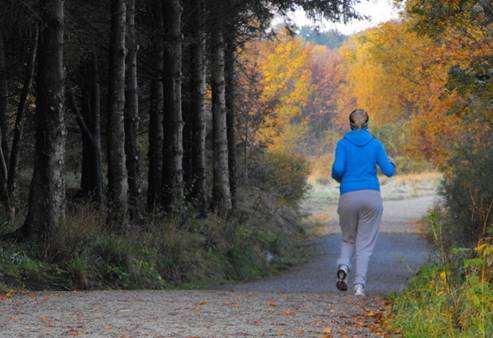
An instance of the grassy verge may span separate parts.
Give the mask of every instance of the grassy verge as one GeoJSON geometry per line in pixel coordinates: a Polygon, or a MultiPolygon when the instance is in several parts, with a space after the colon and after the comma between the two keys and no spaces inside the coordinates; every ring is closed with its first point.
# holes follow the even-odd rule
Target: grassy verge
{"type": "Polygon", "coordinates": [[[70,210],[67,220],[52,240],[48,252],[41,253],[34,245],[0,242],[0,293],[13,289],[27,289],[31,290],[48,289],[68,290],[83,289],[135,289],[196,288],[232,281],[254,279],[278,272],[306,260],[307,254],[304,244],[307,238],[295,208],[262,191],[250,189],[242,191],[237,212],[226,220],[211,215],[206,219],[197,219],[192,209],[180,218],[159,221],[149,218],[144,227],[136,225],[128,235],[122,236],[111,234],[106,227],[104,213],[99,213],[89,206],[77,207],[70,210]]]}
{"type": "Polygon", "coordinates": [[[422,268],[416,276],[411,280],[408,288],[403,292],[392,297],[393,304],[392,311],[387,320],[393,331],[398,330],[404,337],[493,337],[493,238],[484,239],[472,248],[452,248],[445,240],[444,232],[447,228],[440,213],[435,209],[427,218],[431,236],[437,245],[438,257],[436,262],[422,268]]]}

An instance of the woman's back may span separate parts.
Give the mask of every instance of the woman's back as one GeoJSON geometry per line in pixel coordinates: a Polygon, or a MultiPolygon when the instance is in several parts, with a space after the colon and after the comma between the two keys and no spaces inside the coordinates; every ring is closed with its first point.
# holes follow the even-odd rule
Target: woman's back
{"type": "Polygon", "coordinates": [[[365,190],[380,190],[380,186],[378,181],[376,165],[378,165],[382,171],[387,176],[392,176],[395,172],[395,167],[388,158],[381,142],[375,138],[365,129],[357,129],[346,133],[342,139],[337,143],[335,159],[332,170],[332,177],[342,184],[340,188],[342,194],[352,191],[365,190]]]}

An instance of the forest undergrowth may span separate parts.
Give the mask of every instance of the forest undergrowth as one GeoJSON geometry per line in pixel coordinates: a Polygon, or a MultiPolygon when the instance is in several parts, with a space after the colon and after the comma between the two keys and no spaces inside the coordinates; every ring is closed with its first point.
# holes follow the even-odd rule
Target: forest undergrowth
{"type": "MultiPolygon", "coordinates": [[[[147,214],[140,224],[131,227],[131,231],[124,235],[113,234],[108,227],[104,210],[99,210],[89,203],[81,204],[79,200],[68,204],[66,219],[48,245],[38,246],[32,243],[0,242],[0,290],[4,292],[14,289],[40,290],[45,289],[70,290],[97,289],[137,289],[194,288],[215,285],[226,282],[259,278],[278,272],[306,260],[310,253],[305,244],[308,237],[301,223],[301,215],[298,205],[307,189],[306,177],[308,172],[307,164],[301,157],[270,154],[260,156],[251,162],[250,184],[239,187],[237,207],[227,218],[211,213],[205,217],[191,207],[185,207],[180,215],[164,217],[160,214],[147,214]]],[[[3,232],[10,227],[5,224],[3,232]]]]}

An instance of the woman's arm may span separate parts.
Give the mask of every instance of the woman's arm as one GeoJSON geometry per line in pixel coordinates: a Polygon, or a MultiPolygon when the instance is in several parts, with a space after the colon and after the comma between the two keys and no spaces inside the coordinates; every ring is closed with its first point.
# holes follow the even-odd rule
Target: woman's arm
{"type": "Polygon", "coordinates": [[[389,157],[387,155],[384,147],[382,143],[380,142],[379,141],[380,144],[377,155],[377,163],[384,175],[388,177],[390,177],[394,175],[396,171],[396,167],[395,163],[391,161],[389,157]]]}
{"type": "Polygon", "coordinates": [[[332,167],[332,178],[336,180],[336,181],[340,183],[344,174],[345,164],[345,153],[344,148],[342,145],[340,141],[337,144],[335,154],[335,158],[332,167]]]}

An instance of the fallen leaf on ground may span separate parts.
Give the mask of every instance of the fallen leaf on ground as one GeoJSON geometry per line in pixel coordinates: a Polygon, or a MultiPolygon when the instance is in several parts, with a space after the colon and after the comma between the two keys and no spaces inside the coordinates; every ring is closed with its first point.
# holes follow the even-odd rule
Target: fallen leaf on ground
{"type": "Polygon", "coordinates": [[[81,334],[78,331],[72,328],[68,330],[66,334],[70,336],[78,336],[81,334]]]}
{"type": "Polygon", "coordinates": [[[274,306],[272,307],[278,306],[277,302],[276,304],[274,300],[268,300],[267,303],[269,306],[274,306]]]}
{"type": "Polygon", "coordinates": [[[322,331],[323,334],[331,334],[332,332],[332,327],[330,326],[326,326],[322,331]]]}
{"type": "Polygon", "coordinates": [[[296,334],[303,335],[305,332],[305,330],[300,328],[301,329],[296,329],[294,330],[296,334]]]}
{"type": "Polygon", "coordinates": [[[291,316],[295,314],[295,311],[291,309],[289,309],[281,313],[281,315],[287,317],[287,316],[291,316]]]}

